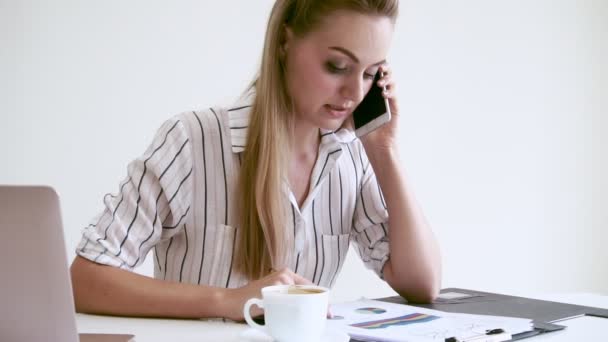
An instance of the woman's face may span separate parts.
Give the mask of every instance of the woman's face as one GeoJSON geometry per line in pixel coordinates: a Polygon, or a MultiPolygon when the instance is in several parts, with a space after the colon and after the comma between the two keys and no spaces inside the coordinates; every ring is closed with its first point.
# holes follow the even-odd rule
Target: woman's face
{"type": "Polygon", "coordinates": [[[289,94],[294,104],[297,123],[332,130],[337,130],[361,101],[372,85],[374,77],[379,67],[385,60],[392,39],[393,29],[392,21],[386,17],[365,15],[347,11],[339,11],[327,17],[317,29],[301,37],[295,37],[287,28],[286,51],[285,59],[286,67],[286,81],[289,94]]]}

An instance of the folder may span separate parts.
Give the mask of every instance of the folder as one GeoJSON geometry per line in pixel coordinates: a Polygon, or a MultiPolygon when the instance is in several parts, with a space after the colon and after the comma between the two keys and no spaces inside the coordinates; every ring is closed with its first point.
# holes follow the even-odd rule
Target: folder
{"type": "Polygon", "coordinates": [[[442,290],[440,296],[431,304],[419,304],[407,303],[404,298],[399,296],[383,298],[377,300],[400,304],[404,304],[448,312],[515,317],[533,319],[534,330],[511,336],[513,341],[541,334],[561,330],[567,327],[554,323],[564,320],[584,316],[590,316],[608,318],[608,309],[597,308],[514,296],[457,288],[447,288],[442,290]]]}
{"type": "Polygon", "coordinates": [[[82,342],[135,342],[135,336],[130,334],[115,334],[93,333],[79,333],[79,341],[82,342]]]}
{"type": "Polygon", "coordinates": [[[415,341],[482,342],[496,342],[509,341],[513,334],[529,331],[533,329],[532,320],[523,318],[512,318],[484,315],[476,315],[446,312],[409,305],[392,303],[362,298],[358,300],[333,304],[331,308],[333,316],[327,323],[330,330],[339,330],[348,333],[352,341],[375,341],[394,342],[415,341]]]}

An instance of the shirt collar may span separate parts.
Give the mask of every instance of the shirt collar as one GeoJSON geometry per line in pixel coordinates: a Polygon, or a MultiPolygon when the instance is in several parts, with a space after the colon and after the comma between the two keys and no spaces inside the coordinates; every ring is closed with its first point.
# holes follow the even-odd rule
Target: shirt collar
{"type": "MultiPolygon", "coordinates": [[[[243,95],[227,110],[228,114],[231,139],[231,144],[233,153],[240,153],[244,151],[246,146],[247,134],[250,119],[251,111],[255,97],[255,92],[252,89],[243,95]]],[[[351,130],[344,128],[340,128],[336,132],[320,128],[320,132],[322,137],[321,145],[330,145],[328,147],[341,145],[350,143],[357,139],[356,135],[351,130]]]]}

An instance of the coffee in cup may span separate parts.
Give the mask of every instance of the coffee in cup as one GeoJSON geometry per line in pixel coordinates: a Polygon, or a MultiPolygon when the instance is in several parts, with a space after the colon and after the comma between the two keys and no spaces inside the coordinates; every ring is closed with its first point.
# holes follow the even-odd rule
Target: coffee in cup
{"type": "Polygon", "coordinates": [[[310,288],[305,288],[298,286],[290,286],[287,291],[288,294],[316,294],[325,292],[325,290],[324,289],[310,288]]]}
{"type": "Polygon", "coordinates": [[[262,331],[271,336],[278,342],[302,342],[319,341],[324,332],[329,299],[329,289],[323,287],[311,285],[276,285],[262,288],[262,299],[252,298],[247,301],[244,307],[244,316],[247,323],[252,327],[262,331]],[[250,314],[250,307],[256,305],[264,310],[265,325],[260,325],[254,322],[250,314]]]}

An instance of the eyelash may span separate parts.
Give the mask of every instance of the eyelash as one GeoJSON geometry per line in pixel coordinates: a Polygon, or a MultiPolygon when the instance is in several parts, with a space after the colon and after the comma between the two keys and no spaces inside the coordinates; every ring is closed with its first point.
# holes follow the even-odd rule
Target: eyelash
{"type": "MultiPolygon", "coordinates": [[[[330,73],[335,74],[343,74],[347,72],[348,70],[348,68],[340,68],[338,67],[334,64],[330,62],[327,63],[327,68],[330,73]]],[[[364,78],[368,79],[372,79],[376,76],[368,73],[364,73],[364,78]]]]}

